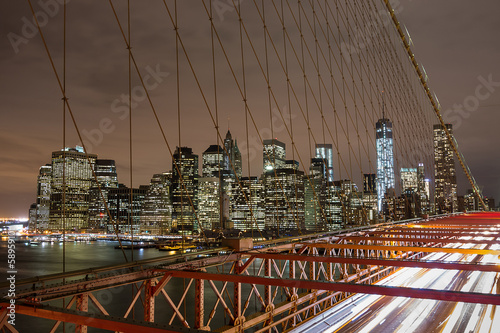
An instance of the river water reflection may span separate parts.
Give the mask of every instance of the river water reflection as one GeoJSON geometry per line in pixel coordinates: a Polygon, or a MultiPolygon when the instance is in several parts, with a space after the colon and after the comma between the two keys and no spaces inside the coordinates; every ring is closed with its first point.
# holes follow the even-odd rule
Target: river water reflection
{"type": "MultiPolygon", "coordinates": [[[[16,280],[44,275],[63,272],[63,243],[42,243],[36,246],[23,243],[16,243],[16,280]]],[[[69,242],[65,244],[65,262],[66,272],[77,270],[125,263],[124,255],[122,251],[114,248],[119,242],[103,241],[96,241],[92,242],[69,242]]],[[[94,292],[94,295],[110,314],[116,316],[123,316],[127,309],[134,292],[131,286],[126,286],[94,292]]],[[[17,315],[15,328],[22,332],[48,332],[55,322],[17,315]]],[[[133,261],[141,260],[175,254],[175,252],[163,252],[153,248],[133,250],[133,261]]],[[[161,312],[161,316],[157,315],[156,322],[168,323],[173,311],[167,306],[163,297],[158,297],[156,304],[156,313],[161,312]]],[[[0,248],[2,267],[0,275],[1,282],[7,280],[7,242],[0,242],[0,248]]],[[[166,289],[172,297],[180,298],[184,289],[184,281],[178,281],[178,285],[170,284],[166,289]]],[[[194,301],[194,291],[188,293],[189,305],[194,301]]],[[[193,315],[191,305],[186,308],[186,315],[189,317],[193,315]]],[[[128,260],[132,261],[132,250],[125,250],[128,260]]],[[[74,326],[66,323],[66,332],[74,331],[74,326]]],[[[142,320],[142,311],[137,311],[136,318],[142,320]]],[[[103,332],[105,331],[94,329],[89,327],[89,332],[103,332]]],[[[63,332],[62,325],[57,332],[63,332]]],[[[59,300],[59,305],[63,303],[59,300]]]]}

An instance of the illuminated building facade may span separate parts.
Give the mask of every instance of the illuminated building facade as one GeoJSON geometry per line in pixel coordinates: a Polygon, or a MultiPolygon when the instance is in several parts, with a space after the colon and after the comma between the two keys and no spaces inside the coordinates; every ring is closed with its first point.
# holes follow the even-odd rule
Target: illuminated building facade
{"type": "Polygon", "coordinates": [[[325,165],[324,175],[326,180],[330,182],[333,182],[334,178],[333,167],[333,152],[332,145],[330,144],[316,144],[315,151],[316,156],[314,157],[321,159],[325,165]]]}
{"type": "Polygon", "coordinates": [[[242,163],[241,154],[237,145],[237,141],[232,139],[232,136],[229,130],[227,131],[226,137],[224,141],[224,145],[223,168],[229,174],[233,176],[236,175],[240,179],[242,175],[242,163]]]}
{"type": "MultiPolygon", "coordinates": [[[[434,132],[434,157],[435,179],[435,205],[436,213],[440,214],[454,212],[458,211],[457,190],[456,173],[454,161],[454,153],[444,128],[440,123],[433,126],[434,132]]],[[[451,135],[452,133],[452,124],[445,124],[446,128],[451,135]]]]}
{"type": "Polygon", "coordinates": [[[88,154],[89,162],[87,159],[82,147],[68,148],[52,153],[52,180],[50,200],[50,209],[49,230],[61,230],[64,228],[68,230],[77,230],[88,227],[89,217],[89,189],[91,188],[93,181],[92,169],[98,156],[94,154],[88,154]]]}
{"type": "Polygon", "coordinates": [[[109,223],[109,218],[105,203],[108,199],[108,193],[110,188],[118,188],[118,181],[115,162],[114,160],[102,159],[96,159],[94,166],[94,171],[101,191],[101,193],[93,180],[92,185],[89,191],[89,227],[100,229],[105,228],[106,224],[109,223]]]}
{"type": "Polygon", "coordinates": [[[169,171],[163,173],[153,175],[147,188],[140,217],[140,231],[143,232],[162,235],[169,232],[171,227],[172,207],[170,191],[172,175],[169,171]]]}
{"type": "Polygon", "coordinates": [[[236,183],[232,183],[231,220],[235,228],[243,231],[260,230],[264,229],[265,218],[264,199],[264,190],[262,182],[256,177],[242,177],[240,180],[240,184],[236,183]]]}
{"type": "Polygon", "coordinates": [[[202,177],[216,177],[220,178],[221,172],[223,169],[223,162],[224,150],[218,145],[211,145],[202,153],[202,177]]]}
{"type": "Polygon", "coordinates": [[[35,217],[35,222],[33,226],[36,230],[41,231],[48,229],[49,225],[50,213],[50,201],[52,189],[51,190],[52,176],[52,168],[51,164],[44,165],[46,166],[41,166],[39,170],[39,174],[37,178],[37,195],[35,217]]]}
{"type": "Polygon", "coordinates": [[[192,153],[192,149],[187,147],[177,147],[173,155],[172,170],[172,215],[172,228],[189,234],[198,229],[198,224],[196,220],[197,199],[198,163],[198,155],[192,153]]]}
{"type": "Polygon", "coordinates": [[[285,163],[282,168],[276,169],[271,169],[263,175],[265,206],[265,225],[266,229],[284,230],[298,229],[303,230],[305,226],[304,209],[304,173],[298,169],[298,161],[285,161],[285,163]]]}
{"type": "Polygon", "coordinates": [[[212,230],[220,227],[221,196],[219,195],[220,187],[220,178],[216,177],[203,177],[198,179],[198,189],[197,193],[198,211],[198,219],[200,227],[204,230],[212,230]]]}
{"type": "Polygon", "coordinates": [[[140,186],[140,188],[130,188],[120,183],[118,188],[110,188],[108,194],[108,203],[112,221],[107,224],[107,233],[114,233],[116,229],[120,233],[132,234],[131,233],[136,234],[140,232],[140,223],[142,207],[148,186],[140,186]]]}
{"type": "Polygon", "coordinates": [[[408,191],[417,193],[419,186],[417,174],[417,169],[415,168],[401,168],[400,173],[401,181],[402,193],[408,191]]]}
{"type": "Polygon", "coordinates": [[[267,172],[285,167],[286,155],[286,147],[284,143],[279,141],[276,139],[263,140],[263,171],[264,175],[267,172]]]}
{"type": "Polygon", "coordinates": [[[326,188],[327,182],[325,175],[326,164],[324,162],[324,158],[321,157],[311,158],[311,163],[309,171],[309,177],[304,179],[304,189],[305,211],[305,225],[307,230],[310,231],[318,232],[326,229],[327,220],[326,211],[326,197],[327,193],[326,188]]]}
{"type": "Polygon", "coordinates": [[[383,118],[378,120],[376,124],[376,138],[377,160],[377,192],[378,200],[377,198],[378,211],[382,213],[383,199],[387,191],[392,188],[395,188],[394,170],[393,141],[392,122],[383,115],[383,118]]]}
{"type": "Polygon", "coordinates": [[[377,201],[376,177],[376,174],[373,173],[363,174],[363,205],[365,209],[366,214],[369,221],[374,221],[376,218],[378,210],[377,201]]]}

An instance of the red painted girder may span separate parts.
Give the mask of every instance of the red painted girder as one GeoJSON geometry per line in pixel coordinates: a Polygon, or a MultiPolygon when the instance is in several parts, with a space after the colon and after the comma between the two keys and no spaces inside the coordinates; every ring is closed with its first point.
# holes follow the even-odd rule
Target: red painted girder
{"type": "MultiPolygon", "coordinates": [[[[16,304],[16,314],[21,314],[41,318],[60,321],[93,327],[112,331],[123,332],[146,333],[168,333],[191,332],[201,333],[202,331],[194,329],[184,328],[160,328],[158,324],[142,322],[136,320],[110,317],[98,314],[65,310],[47,306],[34,306],[20,305],[16,304]]],[[[0,303],[2,309],[9,306],[9,303],[0,303]]]]}
{"type": "Polygon", "coordinates": [[[469,271],[500,272],[500,265],[488,264],[474,264],[457,262],[453,262],[413,260],[389,259],[362,258],[318,256],[291,254],[259,253],[260,254],[255,254],[250,258],[297,261],[308,262],[336,263],[345,264],[373,265],[403,267],[413,267],[433,269],[445,269],[469,271]]]}
{"type": "Polygon", "coordinates": [[[499,235],[498,229],[490,230],[490,228],[479,229],[475,228],[461,227],[457,227],[455,228],[451,226],[447,226],[443,225],[444,226],[436,227],[388,227],[383,230],[411,230],[409,231],[415,230],[419,231],[438,232],[453,232],[484,233],[487,235],[487,233],[495,235],[499,235]]]}
{"type": "Polygon", "coordinates": [[[481,232],[486,231],[494,231],[498,232],[498,226],[497,224],[489,226],[484,226],[465,224],[412,224],[408,224],[407,227],[411,228],[434,229],[441,229],[445,228],[447,229],[476,230],[481,232]]]}
{"type": "Polygon", "coordinates": [[[474,244],[486,244],[490,245],[500,243],[496,240],[467,240],[459,239],[443,238],[431,239],[427,238],[423,239],[422,238],[388,237],[375,237],[353,236],[346,236],[341,238],[344,239],[358,241],[367,241],[365,240],[374,241],[396,241],[409,242],[432,243],[458,243],[465,244],[469,243],[474,244]]]}
{"type": "Polygon", "coordinates": [[[320,243],[307,243],[307,246],[319,248],[338,249],[366,250],[396,251],[411,252],[424,252],[428,253],[432,252],[449,253],[475,254],[480,255],[500,255],[500,250],[479,249],[471,248],[473,249],[457,248],[429,247],[409,246],[397,246],[375,245],[342,244],[320,243]]]}
{"type": "Polygon", "coordinates": [[[202,279],[216,281],[227,281],[227,282],[277,286],[281,287],[310,289],[371,294],[400,297],[405,297],[436,300],[443,301],[463,302],[470,303],[500,305],[500,295],[454,291],[441,291],[429,289],[384,286],[347,283],[317,281],[293,279],[270,278],[257,276],[223,274],[209,273],[197,271],[182,271],[162,270],[165,274],[180,278],[189,278],[202,279]]]}
{"type": "Polygon", "coordinates": [[[495,238],[500,237],[500,234],[477,235],[477,233],[465,232],[442,232],[417,230],[405,229],[400,230],[396,230],[378,231],[367,231],[366,234],[392,234],[415,235],[424,235],[435,236],[444,237],[442,236],[465,237],[469,236],[472,237],[479,237],[477,236],[485,237],[491,237],[495,238]]]}

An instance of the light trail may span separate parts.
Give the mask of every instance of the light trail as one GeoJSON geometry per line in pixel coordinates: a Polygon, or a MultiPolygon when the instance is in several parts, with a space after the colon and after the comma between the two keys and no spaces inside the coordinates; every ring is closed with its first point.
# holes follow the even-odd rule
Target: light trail
{"type": "MultiPolygon", "coordinates": [[[[500,323],[500,311],[495,311],[497,306],[456,302],[445,302],[441,301],[357,294],[342,302],[324,313],[321,319],[307,323],[290,332],[350,332],[366,333],[371,332],[424,332],[437,330],[443,332],[493,332],[492,328],[499,327],[500,323]]],[[[470,272],[454,270],[411,268],[403,268],[377,283],[377,285],[462,291],[466,292],[495,293],[496,289],[497,273],[491,272],[470,272]]],[[[493,255],[486,255],[451,253],[430,253],[420,260],[435,260],[447,262],[459,261],[470,263],[479,263],[500,264],[499,256],[493,255]]],[[[470,249],[484,249],[499,250],[500,245],[492,245],[465,243],[467,244],[449,244],[444,247],[470,249]]],[[[474,239],[480,240],[485,238],[477,235],[474,239]]],[[[470,237],[461,237],[461,239],[473,239],[470,237]]]]}

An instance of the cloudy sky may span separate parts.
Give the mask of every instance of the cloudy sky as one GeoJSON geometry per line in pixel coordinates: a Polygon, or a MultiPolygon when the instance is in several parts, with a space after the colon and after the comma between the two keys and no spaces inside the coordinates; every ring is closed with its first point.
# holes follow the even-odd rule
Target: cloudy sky
{"type": "MultiPolygon", "coordinates": [[[[395,3],[400,21],[410,33],[416,58],[425,68],[431,88],[438,96],[445,119],[453,124],[456,138],[469,166],[484,194],[500,200],[500,182],[497,171],[500,160],[500,153],[496,147],[500,138],[500,66],[499,21],[500,3],[495,0],[474,1],[458,0],[402,0],[395,3]]],[[[0,55],[1,85],[0,180],[0,217],[26,216],[30,204],[35,201],[36,177],[40,166],[50,162],[51,152],[62,147],[62,118],[63,108],[59,88],[38,33],[33,30],[31,13],[27,1],[3,1],[0,5],[0,55]]],[[[71,0],[68,4],[66,88],[72,110],[90,151],[117,161],[120,181],[129,185],[129,117],[124,97],[128,92],[128,60],[124,42],[108,2],[71,0]]],[[[148,76],[148,87],[169,144],[173,150],[179,141],[177,126],[175,41],[170,20],[161,0],[132,1],[132,48],[143,77],[148,76]]],[[[136,95],[133,105],[133,185],[147,184],[152,174],[172,169],[170,156],[149,106],[142,95],[136,95]]],[[[181,78],[181,84],[188,88],[181,91],[181,145],[192,147],[198,155],[217,140],[213,125],[207,113],[199,114],[204,101],[194,91],[196,86],[185,61],[180,61],[185,74],[181,78]]],[[[203,85],[211,92],[209,50],[210,29],[198,29],[208,21],[200,1],[179,1],[179,25],[203,85]]],[[[241,116],[241,100],[232,81],[220,79],[217,86],[219,93],[218,119],[223,136],[228,126],[241,145],[245,145],[244,118],[235,114],[237,107],[241,116]]],[[[33,1],[59,75],[62,73],[62,10],[57,0],[33,1]]],[[[223,40],[236,46],[228,49],[228,57],[237,57],[239,50],[237,19],[225,0],[213,0],[218,7],[214,9],[214,18],[223,40]]],[[[250,159],[251,174],[258,175],[260,150],[256,134],[251,134],[246,150],[250,159]]],[[[267,103],[267,90],[262,88],[248,91],[249,99],[254,101],[254,108],[264,108],[267,103]]],[[[268,111],[265,116],[255,118],[256,124],[263,136],[271,135],[268,111]]],[[[66,124],[66,146],[74,146],[80,143],[70,120],[66,124]]],[[[246,75],[250,83],[257,74],[258,65],[247,57],[246,75]]],[[[271,113],[277,120],[273,127],[274,136],[283,138],[286,131],[277,114],[271,113]]],[[[125,1],[114,1],[121,22],[126,26],[125,1]]],[[[249,34],[262,34],[261,27],[249,25],[249,34]]],[[[253,6],[253,0],[242,0],[242,11],[253,6]]],[[[231,77],[226,67],[219,66],[220,77],[231,77]]],[[[459,191],[463,193],[467,187],[460,172],[459,191]]],[[[134,75],[132,87],[139,87],[140,83],[134,75]]],[[[288,158],[298,158],[288,149],[288,158]]],[[[292,118],[301,117],[292,113],[292,118]]]]}

